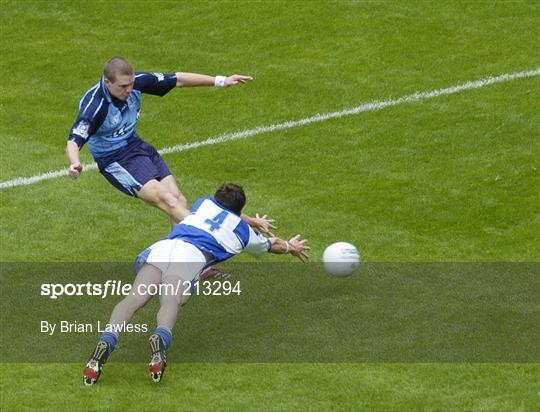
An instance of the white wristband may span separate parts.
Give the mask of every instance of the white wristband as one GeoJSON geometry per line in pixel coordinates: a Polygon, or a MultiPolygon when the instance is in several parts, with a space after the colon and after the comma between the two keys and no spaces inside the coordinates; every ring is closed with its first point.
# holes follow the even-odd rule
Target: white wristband
{"type": "Polygon", "coordinates": [[[289,242],[287,241],[285,241],[286,249],[285,254],[289,253],[290,247],[289,242]]]}
{"type": "Polygon", "coordinates": [[[215,76],[215,80],[214,83],[215,87],[225,87],[225,84],[226,76],[217,75],[219,76],[215,76]]]}

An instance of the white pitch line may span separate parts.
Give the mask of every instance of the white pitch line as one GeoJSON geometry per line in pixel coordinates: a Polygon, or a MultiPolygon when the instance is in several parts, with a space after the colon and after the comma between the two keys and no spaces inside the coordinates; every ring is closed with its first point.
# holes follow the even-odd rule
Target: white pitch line
{"type": "MultiPolygon", "coordinates": [[[[331,119],[344,117],[370,111],[380,110],[387,107],[429,99],[444,95],[454,94],[463,91],[482,88],[498,83],[524,78],[534,77],[540,75],[540,67],[530,70],[505,74],[498,76],[492,76],[473,81],[469,81],[458,85],[426,92],[417,92],[400,98],[367,102],[351,108],[329,113],[316,115],[298,120],[293,120],[271,125],[257,127],[252,129],[222,135],[202,141],[162,148],[159,152],[163,154],[174,153],[194,149],[200,147],[247,138],[265,133],[278,131],[306,125],[331,119]]],[[[0,183],[0,189],[28,185],[62,176],[67,175],[67,169],[51,171],[30,177],[19,177],[9,180],[0,183]]],[[[84,171],[98,169],[95,163],[83,165],[84,171]]]]}

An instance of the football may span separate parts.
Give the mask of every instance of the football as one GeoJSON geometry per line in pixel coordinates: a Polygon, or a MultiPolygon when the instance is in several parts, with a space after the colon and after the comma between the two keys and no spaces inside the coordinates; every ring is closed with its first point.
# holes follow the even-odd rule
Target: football
{"type": "Polygon", "coordinates": [[[328,246],[323,253],[323,261],[325,269],[328,273],[337,277],[345,277],[351,275],[359,265],[360,261],[360,253],[354,245],[346,242],[337,242],[328,246]]]}

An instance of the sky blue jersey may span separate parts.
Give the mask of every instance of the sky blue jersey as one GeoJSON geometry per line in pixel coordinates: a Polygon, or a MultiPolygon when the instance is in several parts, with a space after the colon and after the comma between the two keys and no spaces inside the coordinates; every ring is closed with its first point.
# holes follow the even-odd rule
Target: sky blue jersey
{"type": "Polygon", "coordinates": [[[85,93],[79,104],[79,113],[67,140],[75,141],[80,149],[87,141],[91,153],[100,167],[121,156],[129,145],[140,140],[135,132],[141,106],[141,93],[163,96],[176,86],[176,74],[140,72],[135,74],[135,80],[133,90],[125,102],[121,101],[110,95],[103,78],[85,93]]]}
{"type": "Polygon", "coordinates": [[[213,257],[212,263],[226,260],[244,251],[256,256],[262,255],[268,252],[272,246],[270,240],[255,231],[235,213],[223,207],[212,197],[205,197],[197,199],[193,206],[190,213],[182,222],[175,226],[166,239],[173,239],[178,238],[192,244],[213,257]]]}

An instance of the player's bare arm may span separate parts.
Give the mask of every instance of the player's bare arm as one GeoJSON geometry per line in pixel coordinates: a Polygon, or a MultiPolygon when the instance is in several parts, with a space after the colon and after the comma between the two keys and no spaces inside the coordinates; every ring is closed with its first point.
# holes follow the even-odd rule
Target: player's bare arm
{"type": "Polygon", "coordinates": [[[302,262],[306,262],[309,258],[307,253],[311,248],[307,245],[309,241],[301,238],[300,234],[298,234],[287,241],[287,240],[282,239],[275,237],[270,238],[272,245],[270,252],[276,254],[290,254],[296,257],[302,261],[302,262]]]}
{"type": "Polygon", "coordinates": [[[177,81],[176,86],[179,87],[213,86],[222,87],[227,87],[236,85],[240,83],[246,83],[254,79],[251,76],[234,74],[230,76],[211,76],[202,74],[181,72],[176,72],[177,81]]]}
{"type": "Polygon", "coordinates": [[[79,177],[82,171],[82,165],[80,162],[79,151],[79,147],[75,142],[71,141],[67,141],[66,148],[66,155],[68,159],[69,164],[68,173],[69,177],[74,180],[79,177]]]}
{"type": "Polygon", "coordinates": [[[264,234],[271,234],[271,229],[278,229],[275,225],[275,220],[267,217],[267,215],[259,216],[258,212],[254,217],[241,213],[240,217],[253,228],[264,234]]]}

